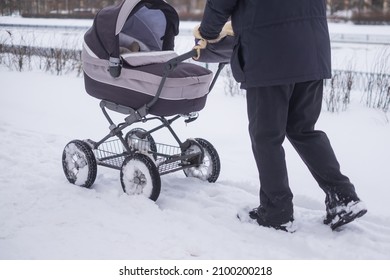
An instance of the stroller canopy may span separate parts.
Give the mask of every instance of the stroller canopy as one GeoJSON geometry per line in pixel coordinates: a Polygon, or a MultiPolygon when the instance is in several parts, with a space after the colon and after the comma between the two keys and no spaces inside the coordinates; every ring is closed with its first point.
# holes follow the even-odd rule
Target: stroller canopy
{"type": "Polygon", "coordinates": [[[125,47],[130,46],[133,42],[137,42],[141,51],[151,51],[174,50],[174,37],[178,34],[179,22],[178,12],[163,0],[124,0],[119,5],[103,8],[95,17],[93,25],[85,35],[84,39],[90,50],[100,59],[119,58],[120,54],[120,47],[125,47]]]}

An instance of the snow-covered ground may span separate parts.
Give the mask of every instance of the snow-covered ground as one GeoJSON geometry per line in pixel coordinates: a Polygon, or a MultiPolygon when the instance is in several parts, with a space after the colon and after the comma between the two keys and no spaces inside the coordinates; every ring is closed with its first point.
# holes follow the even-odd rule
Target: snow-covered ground
{"type": "MultiPolygon", "coordinates": [[[[363,106],[360,93],[353,92],[352,103],[346,112],[332,114],[324,111],[316,128],[327,131],[345,174],[349,176],[369,210],[367,215],[335,232],[321,222],[325,214],[324,195],[289,143],[285,144],[291,187],[294,193],[295,215],[297,230],[293,235],[241,222],[236,218],[237,210],[258,206],[258,174],[252,155],[247,127],[245,98],[226,96],[222,78],[217,83],[198,119],[194,122],[187,124],[180,120],[173,125],[181,139],[200,137],[209,140],[219,152],[222,168],[219,180],[212,184],[189,178],[180,172],[162,176],[162,191],[156,203],[141,197],[131,197],[123,193],[119,178],[119,171],[100,167],[93,189],[85,189],[69,184],[62,171],[61,157],[64,146],[73,139],[87,139],[100,140],[108,131],[108,124],[101,112],[97,100],[85,93],[83,79],[73,75],[55,76],[35,71],[19,73],[0,68],[0,259],[163,259],[167,260],[264,259],[288,260],[315,259],[390,260],[389,160],[390,156],[390,126],[384,113],[363,106]]],[[[349,56],[360,69],[371,65],[378,49],[372,46],[340,45],[333,45],[334,58],[342,67],[349,56]]],[[[173,144],[167,131],[157,133],[154,137],[157,142],[173,144]]],[[[193,40],[179,39],[180,50],[190,49],[193,40]]],[[[124,116],[117,113],[113,119],[121,122],[124,116]]],[[[152,126],[148,123],[141,126],[147,128],[152,126]]],[[[343,25],[335,28],[350,28],[343,25]]]]}
{"type": "MultiPolygon", "coordinates": [[[[202,137],[214,144],[221,157],[222,169],[220,179],[214,184],[187,178],[180,172],[162,176],[162,192],[156,203],[140,197],[130,197],[122,192],[118,171],[99,167],[97,179],[92,189],[85,189],[69,184],[63,174],[61,163],[62,148],[72,139],[99,139],[108,132],[108,126],[98,106],[98,101],[84,93],[83,79],[70,76],[59,77],[35,72],[9,72],[1,68],[0,154],[0,259],[390,259],[390,226],[389,187],[390,129],[382,113],[365,107],[359,103],[360,97],[356,95],[349,111],[337,114],[323,113],[317,128],[327,131],[344,171],[355,184],[358,192],[367,205],[369,213],[361,219],[334,233],[321,222],[324,215],[324,196],[289,144],[285,144],[291,184],[294,194],[296,224],[299,229],[293,235],[237,221],[236,214],[240,208],[258,206],[258,185],[257,172],[250,148],[244,98],[225,96],[222,82],[217,84],[198,120],[187,125],[179,120],[174,127],[181,138],[202,137]]],[[[170,139],[166,133],[154,136],[157,142],[170,143],[170,139]]],[[[120,120],[123,116],[117,114],[116,119],[120,120]]]]}

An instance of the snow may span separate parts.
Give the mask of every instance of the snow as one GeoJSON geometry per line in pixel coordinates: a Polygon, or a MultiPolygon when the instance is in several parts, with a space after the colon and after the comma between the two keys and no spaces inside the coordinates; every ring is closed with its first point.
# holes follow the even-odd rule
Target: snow
{"type": "Polygon", "coordinates": [[[0,16],[0,24],[17,25],[27,25],[32,26],[30,25],[41,26],[51,26],[53,27],[58,26],[62,26],[70,28],[75,27],[83,27],[88,28],[92,25],[93,19],[66,19],[44,18],[46,19],[40,18],[26,18],[18,16],[0,16]]]}
{"type": "MultiPolygon", "coordinates": [[[[342,171],[350,178],[368,209],[368,214],[335,232],[321,222],[325,216],[324,195],[290,144],[286,141],[285,145],[290,183],[294,196],[296,233],[290,234],[239,221],[236,216],[239,211],[258,206],[259,182],[248,133],[245,98],[227,96],[224,91],[223,79],[219,79],[198,119],[187,125],[180,119],[172,125],[181,139],[201,137],[211,142],[218,151],[221,161],[221,173],[217,182],[212,184],[193,178],[187,178],[182,171],[162,176],[161,194],[156,202],[144,198],[125,195],[122,189],[118,171],[99,166],[97,179],[90,190],[70,184],[63,174],[61,156],[65,145],[75,139],[99,140],[108,133],[108,124],[99,107],[97,100],[85,93],[83,79],[72,75],[56,76],[35,71],[19,73],[0,68],[0,260],[67,259],[202,260],[314,260],[390,260],[390,209],[388,205],[389,187],[390,132],[388,118],[383,112],[367,108],[361,102],[361,93],[353,92],[351,105],[346,112],[333,114],[323,110],[317,128],[326,131],[341,164],[342,171]]],[[[360,65],[372,60],[372,56],[351,55],[350,48],[364,48],[367,53],[373,50],[366,46],[339,45],[335,54],[340,60],[348,54],[360,65]]],[[[166,130],[153,135],[156,142],[173,145],[173,139],[166,130]]],[[[121,122],[125,116],[113,113],[115,122],[121,122]]],[[[153,125],[147,122],[140,127],[149,128],[153,125]]],[[[188,47],[182,41],[181,49],[188,47]]]]}
{"type": "MultiPolygon", "coordinates": [[[[388,173],[390,133],[389,126],[382,113],[364,107],[357,96],[348,112],[336,114],[324,112],[317,127],[326,131],[331,139],[344,171],[355,184],[358,192],[370,211],[366,216],[334,233],[322,221],[325,214],[324,196],[290,145],[285,143],[291,186],[294,193],[295,215],[297,230],[293,235],[241,222],[235,216],[241,208],[258,206],[258,185],[257,172],[250,148],[244,98],[225,96],[222,83],[218,83],[196,121],[186,125],[180,120],[173,125],[181,138],[202,137],[210,141],[220,154],[222,168],[219,180],[213,184],[186,177],[180,172],[162,176],[162,188],[160,196],[156,202],[140,197],[130,197],[122,192],[118,171],[98,166],[98,175],[92,189],[85,189],[68,183],[62,171],[61,156],[63,148],[71,140],[88,138],[98,140],[108,133],[108,126],[98,106],[98,101],[84,93],[83,80],[70,75],[59,77],[37,72],[11,72],[1,69],[0,139],[0,162],[0,259],[390,259],[390,212],[388,198],[390,194],[388,173]]],[[[171,141],[166,133],[161,133],[154,140],[164,143],[171,141]]],[[[119,121],[123,116],[118,114],[119,121]]]]}

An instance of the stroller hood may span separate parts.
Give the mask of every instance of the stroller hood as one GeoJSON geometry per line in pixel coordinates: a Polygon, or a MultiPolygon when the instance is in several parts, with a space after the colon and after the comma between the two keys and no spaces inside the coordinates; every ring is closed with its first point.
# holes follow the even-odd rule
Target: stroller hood
{"type": "Polygon", "coordinates": [[[92,26],[87,32],[84,37],[84,41],[92,52],[100,59],[119,58],[120,54],[119,42],[120,38],[131,38],[136,41],[146,50],[151,50],[155,51],[164,50],[173,50],[174,46],[174,37],[178,34],[179,24],[178,12],[163,0],[124,0],[119,5],[106,7],[99,11],[95,18],[92,26]]]}

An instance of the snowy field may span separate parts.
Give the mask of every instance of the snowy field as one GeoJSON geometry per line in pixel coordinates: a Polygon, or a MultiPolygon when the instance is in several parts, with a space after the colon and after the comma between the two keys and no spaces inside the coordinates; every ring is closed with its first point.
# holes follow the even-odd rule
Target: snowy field
{"type": "MultiPolygon", "coordinates": [[[[293,235],[241,222],[236,217],[237,211],[246,207],[252,208],[258,205],[258,176],[251,150],[247,127],[245,98],[227,96],[221,78],[210,94],[206,105],[195,122],[187,124],[180,120],[173,125],[181,139],[200,137],[209,140],[219,152],[222,168],[219,180],[212,184],[189,178],[180,172],[162,176],[162,192],[156,203],[141,197],[130,197],[122,192],[118,171],[98,166],[98,175],[92,189],[85,189],[69,184],[62,171],[61,156],[64,146],[73,139],[87,139],[100,140],[108,131],[108,124],[101,112],[97,100],[85,94],[83,79],[73,75],[55,76],[36,71],[24,72],[10,72],[0,66],[0,259],[27,259],[116,259],[167,260],[270,260],[390,260],[390,210],[389,203],[390,131],[389,116],[360,104],[361,94],[354,91],[351,105],[346,112],[332,114],[324,111],[316,127],[327,132],[344,172],[354,184],[361,199],[365,201],[369,211],[364,217],[334,232],[321,222],[325,214],[324,195],[289,143],[285,145],[291,187],[294,193],[295,215],[297,230],[293,235]]],[[[349,48],[364,48],[369,54],[373,49],[366,45],[348,46],[337,45],[341,57],[351,56],[357,64],[367,62],[372,56],[355,55],[349,48]]],[[[165,131],[154,135],[156,142],[171,144],[172,140],[165,131]]],[[[122,121],[124,116],[117,114],[115,120],[122,121]]],[[[149,122],[141,127],[150,128],[149,122]]]]}

